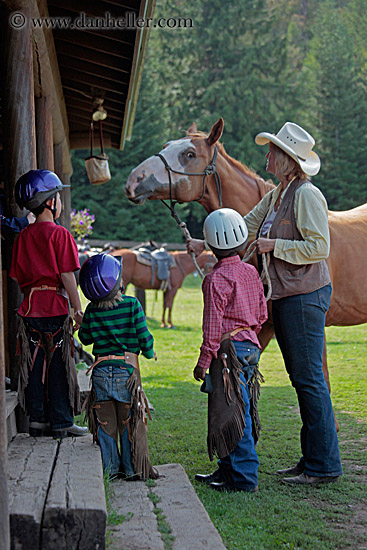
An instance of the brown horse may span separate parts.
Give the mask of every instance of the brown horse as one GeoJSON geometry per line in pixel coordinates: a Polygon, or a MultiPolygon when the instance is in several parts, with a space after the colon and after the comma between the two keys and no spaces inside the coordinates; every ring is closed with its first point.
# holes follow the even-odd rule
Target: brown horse
{"type": "MultiPolygon", "coordinates": [[[[177,292],[181,287],[186,276],[195,271],[195,267],[192,258],[187,252],[181,251],[171,252],[176,264],[170,270],[170,288],[164,291],[163,296],[163,309],[161,327],[167,327],[165,319],[167,309],[168,311],[168,328],[172,328],[172,311],[173,301],[177,292]]],[[[112,252],[112,256],[120,256],[123,260],[123,279],[125,287],[130,283],[141,289],[160,289],[161,283],[156,276],[152,285],[151,267],[138,262],[136,253],[128,249],[119,249],[112,252]]],[[[215,258],[211,252],[204,252],[197,257],[197,262],[200,268],[206,272],[210,271],[216,262],[215,258]]]]}
{"type": "MultiPolygon", "coordinates": [[[[218,189],[213,175],[207,176],[204,186],[203,175],[189,175],[191,174],[203,174],[204,170],[211,165],[217,147],[216,169],[221,179],[222,193],[222,205],[237,210],[243,215],[247,214],[268,191],[274,187],[272,183],[266,182],[250,169],[228,155],[219,141],[223,131],[224,123],[222,117],[212,128],[209,135],[198,131],[195,122],[189,129],[185,138],[168,142],[160,153],[173,171],[170,173],[172,198],[180,202],[189,202],[197,200],[208,213],[220,207],[218,189]]],[[[326,325],[343,326],[361,324],[367,322],[367,285],[365,252],[367,248],[367,204],[345,212],[329,212],[329,222],[331,241],[331,249],[328,263],[333,289],[330,306],[326,319],[326,325]]],[[[171,195],[167,168],[159,156],[152,156],[144,161],[131,172],[124,190],[126,196],[134,203],[141,204],[147,199],[167,199],[171,195]]],[[[271,319],[264,326],[260,334],[261,346],[266,346],[273,334],[271,319]]],[[[326,345],[324,341],[324,375],[330,390],[326,356],[326,345]]]]}

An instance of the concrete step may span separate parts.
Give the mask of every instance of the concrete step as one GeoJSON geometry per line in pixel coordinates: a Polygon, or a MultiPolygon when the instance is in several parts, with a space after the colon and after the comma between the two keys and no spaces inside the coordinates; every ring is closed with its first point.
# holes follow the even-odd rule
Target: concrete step
{"type": "Polygon", "coordinates": [[[43,550],[103,550],[105,546],[106,509],[101,458],[99,448],[93,443],[91,435],[79,438],[67,438],[60,441],[45,437],[34,438],[24,434],[18,434],[8,447],[9,495],[9,509],[12,550],[28,550],[32,549],[43,550]]]}
{"type": "Polygon", "coordinates": [[[222,550],[226,549],[220,536],[210,519],[182,466],[178,464],[168,464],[157,467],[160,476],[151,487],[143,482],[129,482],[118,480],[112,482],[113,495],[111,501],[112,508],[124,517],[124,521],[120,524],[109,528],[111,541],[111,550],[164,550],[165,546],[158,528],[157,517],[154,511],[160,508],[165,517],[165,522],[171,527],[171,534],[174,538],[172,546],[173,550],[222,550]]]}
{"type": "Polygon", "coordinates": [[[7,438],[7,442],[9,446],[10,441],[14,438],[17,432],[16,419],[15,410],[18,404],[18,397],[17,392],[13,391],[6,391],[6,416],[7,438]]]}

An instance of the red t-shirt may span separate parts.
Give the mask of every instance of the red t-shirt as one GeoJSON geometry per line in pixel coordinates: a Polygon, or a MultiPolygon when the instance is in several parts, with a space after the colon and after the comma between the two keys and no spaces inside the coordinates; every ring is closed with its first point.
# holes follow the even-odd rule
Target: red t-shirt
{"type": "MultiPolygon", "coordinates": [[[[38,287],[43,285],[63,287],[61,273],[72,272],[80,268],[77,246],[70,232],[65,228],[52,222],[36,222],[21,231],[15,242],[13,251],[11,268],[9,274],[11,278],[16,278],[22,292],[28,294],[32,287],[38,287]]],[[[38,317],[50,317],[68,314],[68,303],[65,297],[51,290],[33,291],[31,302],[31,307],[28,313],[29,301],[28,295],[25,296],[18,312],[21,316],[38,317]]]]}

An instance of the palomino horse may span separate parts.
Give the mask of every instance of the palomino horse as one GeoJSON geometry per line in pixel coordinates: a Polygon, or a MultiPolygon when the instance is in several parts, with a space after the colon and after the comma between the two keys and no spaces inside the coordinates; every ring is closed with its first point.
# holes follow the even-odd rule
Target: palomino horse
{"type": "MultiPolygon", "coordinates": [[[[250,169],[228,155],[219,141],[223,131],[224,122],[222,118],[213,125],[209,135],[198,131],[195,122],[189,129],[185,138],[168,142],[160,153],[145,160],[131,172],[124,190],[126,196],[134,203],[141,204],[147,199],[173,199],[179,202],[197,201],[202,204],[208,213],[220,207],[220,193],[222,198],[222,206],[235,209],[243,215],[247,214],[266,193],[274,187],[272,183],[266,182],[250,169]],[[213,176],[213,159],[215,163],[215,170],[220,177],[221,189],[218,185],[218,179],[213,176]],[[212,173],[204,178],[204,171],[212,173]]],[[[331,249],[328,263],[333,289],[330,306],[326,319],[326,326],[344,326],[361,324],[367,322],[367,285],[365,252],[367,248],[367,204],[344,212],[329,212],[329,222],[331,242],[331,249]]],[[[261,345],[265,347],[273,334],[270,320],[264,326],[260,334],[261,345]]],[[[326,345],[324,340],[324,351],[323,358],[325,378],[330,390],[326,356],[326,345]]]]}
{"type": "MultiPolygon", "coordinates": [[[[172,328],[172,311],[173,301],[186,276],[196,270],[191,257],[187,252],[181,251],[171,252],[171,254],[175,261],[175,266],[170,269],[170,288],[164,291],[163,296],[163,309],[161,326],[166,327],[165,317],[168,308],[168,328],[172,328]]],[[[141,264],[137,260],[137,255],[132,251],[128,249],[119,249],[112,252],[112,255],[122,257],[123,261],[123,282],[126,287],[130,282],[137,287],[143,289],[160,289],[161,283],[155,275],[153,286],[152,283],[151,266],[141,264]]],[[[197,262],[200,268],[209,271],[217,261],[211,252],[204,252],[197,257],[197,262]]]]}

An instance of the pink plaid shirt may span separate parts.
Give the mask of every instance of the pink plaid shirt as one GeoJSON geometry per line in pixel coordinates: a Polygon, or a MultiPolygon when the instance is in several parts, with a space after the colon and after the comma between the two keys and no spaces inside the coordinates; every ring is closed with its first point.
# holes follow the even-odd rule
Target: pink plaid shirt
{"type": "Polygon", "coordinates": [[[200,349],[200,354],[197,365],[205,369],[209,368],[212,359],[216,358],[222,335],[237,328],[244,327],[251,327],[250,330],[239,331],[232,339],[240,341],[249,340],[261,348],[257,335],[262,325],[267,319],[267,307],[262,284],[256,268],[241,261],[238,255],[221,259],[215,266],[212,272],[205,277],[202,287],[204,300],[203,323],[203,342],[200,349]]]}

